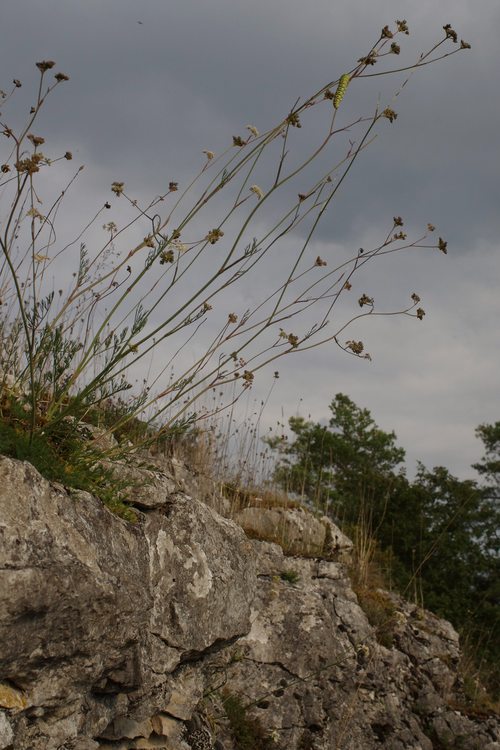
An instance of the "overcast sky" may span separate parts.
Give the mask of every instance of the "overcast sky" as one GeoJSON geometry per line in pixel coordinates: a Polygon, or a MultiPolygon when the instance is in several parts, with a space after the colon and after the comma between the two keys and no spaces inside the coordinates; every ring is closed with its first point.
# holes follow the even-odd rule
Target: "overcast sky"
{"type": "MultiPolygon", "coordinates": [[[[405,64],[442,37],[447,22],[473,47],[414,74],[393,103],[399,119],[378,129],[378,137],[359,158],[315,237],[311,252],[329,260],[334,250],[340,258],[379,243],[393,216],[403,216],[410,235],[431,221],[448,244],[448,256],[436,251],[389,257],[365,271],[355,291],[370,293],[387,308],[404,303],[415,290],[421,296],[426,319],[388,317],[361,321],[345,338],[362,339],[373,361],[356,360],[332,344],[279,362],[280,375],[264,414],[263,429],[298,411],[317,420],[328,417],[328,404],[337,392],[347,393],[358,405],[369,408],[380,427],[395,431],[406,452],[410,474],[419,459],[427,466],[444,465],[461,477],[473,476],[470,464],[481,456],[481,446],[473,434],[477,424],[500,420],[499,388],[500,352],[498,331],[500,263],[499,254],[500,98],[498,94],[500,11],[498,0],[422,0],[418,2],[351,0],[251,0],[140,0],[1,0],[0,88],[7,90],[13,77],[23,80],[23,96],[29,97],[36,80],[35,61],[51,59],[72,79],[55,93],[38,127],[53,149],[73,151],[73,165],[86,164],[75,191],[82,212],[113,197],[108,187],[115,180],[125,181],[136,198],[145,199],[163,191],[171,179],[183,184],[200,167],[203,148],[220,153],[250,123],[263,132],[280,121],[299,97],[304,98],[351,68],[368,51],[384,25],[405,17],[411,32],[401,42],[405,64]]],[[[379,99],[384,102],[405,78],[394,75],[391,79],[373,78],[356,82],[337,115],[347,119],[372,113],[379,99]]],[[[275,365],[255,382],[254,395],[257,400],[267,395],[275,365]]],[[[318,131],[315,120],[300,133],[299,152],[318,131]]],[[[242,288],[233,303],[252,301],[252,290],[242,288]]],[[[276,262],[260,272],[265,277],[276,271],[276,262]]],[[[106,220],[120,220],[114,205],[106,220]]],[[[78,221],[75,208],[62,221],[78,221]]],[[[264,228],[268,219],[264,209],[258,220],[264,228]]]]}

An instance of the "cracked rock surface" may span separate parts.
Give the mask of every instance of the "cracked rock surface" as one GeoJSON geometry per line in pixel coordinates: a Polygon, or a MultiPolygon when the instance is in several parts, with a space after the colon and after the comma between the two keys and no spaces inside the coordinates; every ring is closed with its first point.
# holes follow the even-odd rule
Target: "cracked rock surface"
{"type": "Polygon", "coordinates": [[[369,592],[385,614],[374,629],[357,599],[343,561],[351,543],[328,521],[328,545],[319,540],[323,556],[311,557],[311,534],[298,531],[317,527],[316,520],[289,515],[293,545],[282,545],[250,538],[229,518],[223,497],[210,496],[201,502],[189,485],[187,471],[161,469],[135,501],[140,521],[133,526],[112,515],[99,501],[84,492],[74,493],[46,481],[28,464],[0,457],[0,750],[239,750],[250,747],[283,750],[430,750],[443,748],[500,750],[500,723],[492,716],[477,716],[467,710],[457,671],[459,638],[450,624],[386,591],[369,592]]]}

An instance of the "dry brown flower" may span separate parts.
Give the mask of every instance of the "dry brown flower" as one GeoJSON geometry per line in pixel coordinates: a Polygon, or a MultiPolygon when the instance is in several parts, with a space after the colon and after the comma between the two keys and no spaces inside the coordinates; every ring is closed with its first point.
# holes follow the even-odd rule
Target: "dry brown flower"
{"type": "Polygon", "coordinates": [[[451,26],[451,24],[447,24],[443,26],[443,30],[445,31],[446,35],[447,38],[451,38],[455,44],[456,43],[458,42],[458,37],[457,33],[451,26]]]}
{"type": "Polygon", "coordinates": [[[228,316],[228,322],[233,324],[237,322],[238,318],[238,316],[234,313],[230,313],[228,316]]]}
{"type": "Polygon", "coordinates": [[[174,261],[174,253],[171,249],[167,251],[163,251],[160,255],[160,264],[162,265],[166,263],[173,263],[174,261]]]}
{"type": "Polygon", "coordinates": [[[346,347],[350,349],[353,353],[358,355],[362,353],[364,348],[364,345],[362,341],[356,341],[352,340],[346,342],[346,347]]]}
{"type": "Polygon", "coordinates": [[[382,113],[382,117],[387,118],[392,123],[397,117],[398,116],[396,112],[390,108],[386,108],[382,113]]]}
{"type": "Polygon", "coordinates": [[[61,72],[59,72],[53,77],[59,82],[67,81],[70,80],[69,76],[61,72]]]}
{"type": "Polygon", "coordinates": [[[315,266],[321,267],[326,266],[327,266],[327,262],[324,260],[319,256],[318,256],[315,261],[315,266]]]}
{"type": "Polygon", "coordinates": [[[393,218],[394,226],[403,226],[404,223],[402,218],[401,216],[397,216],[393,218]]]}
{"type": "Polygon", "coordinates": [[[365,294],[364,294],[358,299],[358,303],[360,307],[362,307],[366,305],[371,306],[373,306],[374,302],[374,299],[365,294]]]}
{"type": "Polygon", "coordinates": [[[393,38],[393,32],[391,32],[388,25],[384,26],[381,32],[381,38],[393,38]]]}
{"type": "Polygon", "coordinates": [[[36,147],[45,143],[45,139],[43,137],[34,135],[35,134],[28,134],[27,137],[35,147],[36,149],[36,147]]]}
{"type": "Polygon", "coordinates": [[[233,136],[233,146],[236,146],[241,147],[245,145],[245,141],[239,136],[233,136]]]}
{"type": "Polygon", "coordinates": [[[390,50],[392,54],[394,54],[399,55],[401,50],[400,46],[397,43],[393,42],[392,44],[391,42],[390,50]]]}
{"type": "Polygon", "coordinates": [[[376,64],[377,60],[377,54],[376,50],[371,50],[369,54],[366,56],[362,57],[358,59],[358,62],[368,66],[372,66],[376,64]]]}
{"type": "Polygon", "coordinates": [[[439,250],[443,252],[445,254],[447,254],[447,244],[449,244],[445,241],[440,237],[439,236],[438,242],[438,246],[439,250]]]}
{"type": "Polygon", "coordinates": [[[55,66],[55,62],[51,60],[45,60],[36,63],[36,67],[43,73],[51,69],[55,66]]]}
{"type": "Polygon", "coordinates": [[[224,232],[218,228],[213,228],[215,229],[210,230],[206,236],[205,239],[207,241],[211,243],[209,244],[215,244],[220,238],[224,236],[224,232]]]}
{"type": "Polygon", "coordinates": [[[112,183],[111,189],[118,197],[123,193],[124,187],[124,182],[118,182],[116,181],[112,183]]]}
{"type": "Polygon", "coordinates": [[[425,311],[421,308],[418,308],[416,312],[416,317],[420,320],[422,320],[425,315],[425,311]]]}
{"type": "Polygon", "coordinates": [[[64,158],[67,160],[72,160],[73,156],[72,157],[72,152],[68,151],[66,153],[65,151],[64,158]]]}
{"type": "Polygon", "coordinates": [[[291,112],[286,119],[287,123],[293,127],[300,128],[302,127],[299,116],[296,112],[291,112]]]}
{"type": "Polygon", "coordinates": [[[414,293],[411,294],[411,298],[412,300],[416,305],[419,301],[420,303],[420,298],[418,294],[414,292],[414,293]]]}

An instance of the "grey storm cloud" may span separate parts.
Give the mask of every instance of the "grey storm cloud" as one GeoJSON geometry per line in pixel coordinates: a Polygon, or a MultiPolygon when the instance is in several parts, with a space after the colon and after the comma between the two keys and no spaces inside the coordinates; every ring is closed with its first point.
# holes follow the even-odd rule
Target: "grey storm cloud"
{"type": "MultiPolygon", "coordinates": [[[[320,420],[335,392],[346,391],[359,405],[369,407],[382,428],[395,429],[412,462],[419,458],[429,465],[443,463],[464,477],[479,451],[473,432],[478,423],[498,420],[498,334],[499,222],[498,200],[500,99],[494,85],[500,65],[500,7],[497,0],[444,0],[398,1],[254,0],[250,4],[231,0],[94,0],[2,1],[1,88],[6,89],[13,77],[21,79],[27,106],[35,77],[34,61],[50,57],[71,79],[52,99],[38,126],[62,148],[74,151],[75,163],[87,164],[79,189],[79,205],[89,211],[97,197],[107,199],[112,180],[124,180],[141,196],[158,194],[171,179],[184,183],[199,167],[202,149],[222,150],[250,123],[263,130],[280,121],[294,103],[340,75],[370,49],[382,26],[406,17],[411,32],[401,58],[410,63],[418,52],[443,36],[442,26],[449,22],[473,48],[415,73],[393,103],[399,118],[379,129],[376,141],[361,156],[316,235],[311,251],[326,256],[339,246],[346,253],[379,241],[393,215],[403,215],[409,230],[416,231],[431,220],[449,243],[450,254],[386,260],[363,277],[364,290],[395,301],[417,290],[428,312],[424,322],[394,319],[363,322],[356,331],[374,357],[373,363],[361,362],[329,346],[280,364],[281,376],[265,414],[269,423],[278,418],[281,409],[293,411],[300,398],[303,411],[320,420]]],[[[388,101],[404,80],[403,74],[361,81],[345,99],[345,117],[372,112],[378,101],[388,101]]],[[[241,299],[252,303],[252,290],[242,291],[241,299]]],[[[317,137],[320,126],[314,121],[310,132],[317,137]]],[[[278,259],[271,264],[272,273],[279,271],[278,259]]],[[[262,397],[257,383],[254,390],[257,401],[262,397]]]]}

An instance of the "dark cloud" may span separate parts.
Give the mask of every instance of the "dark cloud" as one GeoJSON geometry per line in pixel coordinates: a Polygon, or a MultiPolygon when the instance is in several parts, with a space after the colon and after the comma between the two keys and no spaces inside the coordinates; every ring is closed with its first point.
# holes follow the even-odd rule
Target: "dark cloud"
{"type": "MultiPolygon", "coordinates": [[[[432,221],[449,242],[450,254],[444,266],[439,258],[385,263],[369,278],[381,297],[391,300],[416,288],[428,301],[432,326],[387,320],[370,334],[377,357],[371,365],[353,360],[331,346],[290,360],[280,381],[279,397],[285,405],[295,404],[302,393],[304,409],[320,419],[335,392],[342,390],[371,409],[384,428],[395,428],[413,458],[446,463],[464,475],[470,462],[477,458],[473,430],[478,422],[498,419],[495,383],[499,362],[494,346],[498,308],[495,285],[499,268],[496,244],[499,231],[498,194],[500,101],[494,88],[499,55],[496,34],[500,25],[498,0],[482,0],[480,11],[467,0],[426,0],[411,4],[388,0],[376,4],[361,0],[318,0],[305,4],[296,0],[255,0],[247,4],[226,0],[145,0],[141,3],[51,0],[41,5],[33,0],[5,0],[2,6],[1,89],[14,77],[22,79],[24,108],[29,106],[37,59],[51,58],[72,78],[52,99],[39,125],[60,150],[73,150],[76,164],[86,162],[78,195],[80,210],[90,212],[107,198],[112,180],[125,180],[138,198],[159,194],[172,179],[184,184],[199,167],[203,148],[221,152],[249,123],[264,131],[286,114],[294,102],[335,78],[369,50],[381,27],[404,15],[410,24],[406,62],[442,35],[442,25],[451,23],[473,48],[415,74],[393,102],[399,118],[379,128],[377,139],[359,159],[317,232],[312,254],[347,253],[379,240],[394,215],[403,215],[411,232],[432,221]]],[[[391,79],[374,78],[354,82],[338,118],[372,112],[378,101],[389,102],[406,77],[396,73],[391,79]]],[[[299,143],[320,136],[320,120],[314,114],[297,136],[299,143]]],[[[266,279],[281,272],[278,251],[266,270],[266,279]]],[[[265,187],[273,168],[270,159],[257,175],[265,187]]],[[[256,298],[252,288],[235,298],[250,303],[256,298]]],[[[75,208],[66,218],[72,227],[79,216],[75,208]]],[[[278,210],[286,205],[285,197],[272,204],[278,210]]],[[[338,153],[344,154],[347,140],[339,141],[338,153]]],[[[323,156],[310,180],[324,168],[323,156]]]]}

